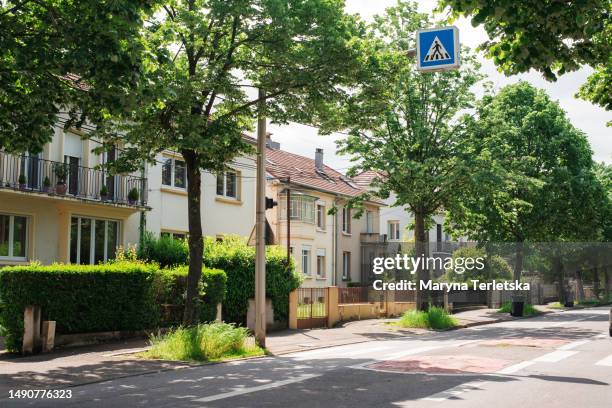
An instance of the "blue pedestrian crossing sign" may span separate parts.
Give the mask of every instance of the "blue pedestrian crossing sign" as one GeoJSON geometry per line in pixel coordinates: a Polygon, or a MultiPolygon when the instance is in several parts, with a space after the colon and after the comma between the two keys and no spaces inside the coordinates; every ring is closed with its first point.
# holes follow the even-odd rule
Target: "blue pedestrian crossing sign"
{"type": "Polygon", "coordinates": [[[460,65],[460,56],[459,33],[458,29],[452,25],[448,27],[418,30],[417,33],[417,43],[416,47],[417,55],[417,69],[421,71],[439,71],[457,69],[460,65]]]}

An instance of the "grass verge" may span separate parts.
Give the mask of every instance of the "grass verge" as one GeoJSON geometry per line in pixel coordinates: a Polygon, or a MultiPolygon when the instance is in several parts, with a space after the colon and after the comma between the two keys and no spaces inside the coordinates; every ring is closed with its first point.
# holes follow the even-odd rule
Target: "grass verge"
{"type": "MultiPolygon", "coordinates": [[[[523,306],[523,316],[531,316],[536,315],[542,313],[530,304],[526,303],[523,306]]],[[[511,311],[512,306],[512,302],[507,302],[503,304],[501,308],[496,311],[499,313],[510,313],[511,311]]]]}
{"type": "Polygon", "coordinates": [[[398,326],[406,328],[444,329],[454,327],[458,325],[458,320],[448,314],[444,309],[437,307],[431,307],[426,311],[422,311],[412,310],[405,312],[397,323],[398,326]]]}
{"type": "Polygon", "coordinates": [[[241,327],[236,327],[232,324],[220,323],[211,323],[209,324],[202,324],[192,327],[179,327],[163,335],[155,335],[151,337],[151,349],[139,355],[144,358],[196,362],[211,362],[239,358],[264,355],[265,351],[254,343],[253,339],[249,337],[248,329],[241,327]]]}

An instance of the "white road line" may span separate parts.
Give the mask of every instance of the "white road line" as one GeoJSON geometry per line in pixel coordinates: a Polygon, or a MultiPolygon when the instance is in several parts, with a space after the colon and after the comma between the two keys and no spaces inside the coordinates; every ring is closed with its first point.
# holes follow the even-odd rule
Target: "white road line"
{"type": "Polygon", "coordinates": [[[344,353],[340,356],[338,356],[342,358],[345,357],[357,356],[358,355],[372,353],[378,351],[386,350],[397,347],[394,345],[386,345],[388,346],[374,347],[375,348],[362,349],[351,352],[344,353]]]}
{"type": "Polygon", "coordinates": [[[602,366],[612,366],[612,355],[610,355],[605,358],[595,363],[595,365],[602,366]]]}
{"type": "Polygon", "coordinates": [[[479,390],[483,389],[481,387],[487,383],[486,381],[481,381],[479,382],[469,382],[438,393],[421,399],[424,400],[440,402],[459,395],[468,391],[479,390]]]}
{"type": "Polygon", "coordinates": [[[392,354],[379,357],[378,360],[393,360],[407,356],[417,354],[423,352],[430,351],[436,349],[442,348],[445,346],[426,346],[424,347],[420,347],[392,354]]]}
{"type": "Polygon", "coordinates": [[[523,361],[525,362],[518,363],[507,367],[503,369],[496,372],[496,374],[512,374],[534,364],[534,362],[532,361],[523,361]]]}
{"type": "Polygon", "coordinates": [[[562,360],[578,353],[578,351],[570,351],[558,350],[541,356],[532,360],[534,362],[548,362],[552,363],[554,362],[558,362],[562,360]]]}
{"type": "Polygon", "coordinates": [[[195,402],[209,402],[233,397],[246,394],[265,390],[279,387],[290,384],[304,381],[313,378],[321,376],[323,374],[307,374],[296,377],[292,377],[285,380],[278,381],[263,385],[234,390],[229,392],[214,395],[193,400],[195,402]]]}
{"type": "Polygon", "coordinates": [[[588,343],[591,340],[580,340],[562,346],[557,348],[557,350],[569,350],[584,344],[588,343]]]}

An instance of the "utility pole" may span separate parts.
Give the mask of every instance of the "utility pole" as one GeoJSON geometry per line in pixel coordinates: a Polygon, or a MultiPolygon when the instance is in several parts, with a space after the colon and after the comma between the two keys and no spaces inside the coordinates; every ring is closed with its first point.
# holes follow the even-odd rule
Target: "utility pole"
{"type": "Polygon", "coordinates": [[[255,280],[255,337],[257,342],[261,347],[265,347],[266,335],[266,323],[265,308],[266,304],[265,237],[266,220],[265,215],[266,210],[265,193],[265,175],[266,133],[265,100],[265,91],[260,88],[258,92],[259,103],[259,107],[257,129],[257,164],[256,187],[256,257],[255,280]]]}
{"type": "Polygon", "coordinates": [[[290,208],[291,198],[290,181],[290,177],[287,177],[287,190],[286,188],[287,194],[286,209],[287,227],[286,231],[287,239],[287,265],[289,265],[291,256],[290,237],[290,227],[291,223],[290,218],[291,213],[290,208]]]}

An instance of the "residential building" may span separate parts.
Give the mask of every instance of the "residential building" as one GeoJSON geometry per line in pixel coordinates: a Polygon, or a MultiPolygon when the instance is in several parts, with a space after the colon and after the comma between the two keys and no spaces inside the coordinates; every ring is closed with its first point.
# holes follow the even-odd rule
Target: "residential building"
{"type": "Polygon", "coordinates": [[[276,243],[286,248],[289,244],[290,251],[296,263],[296,268],[304,277],[303,287],[345,286],[350,282],[360,282],[362,277],[361,262],[361,241],[379,234],[379,213],[382,203],[377,201],[365,201],[362,216],[355,219],[356,210],[348,207],[348,201],[366,192],[344,175],[323,163],[323,149],[316,149],[314,159],[283,151],[277,143],[269,141],[266,155],[267,189],[266,195],[279,204],[273,208],[268,210],[266,215],[275,236],[276,243]],[[289,219],[289,231],[286,231],[289,219]]]}
{"type": "Polygon", "coordinates": [[[138,242],[143,214],[147,209],[147,179],[139,173],[112,176],[95,166],[114,160],[118,153],[116,149],[104,154],[94,154],[91,150],[99,144],[88,138],[86,134],[74,129],[65,131],[61,121],[54,128],[54,137],[39,154],[12,155],[0,150],[0,265],[21,264],[36,260],[45,263],[59,262],[88,263],[103,262],[115,256],[115,247],[138,242]]]}

